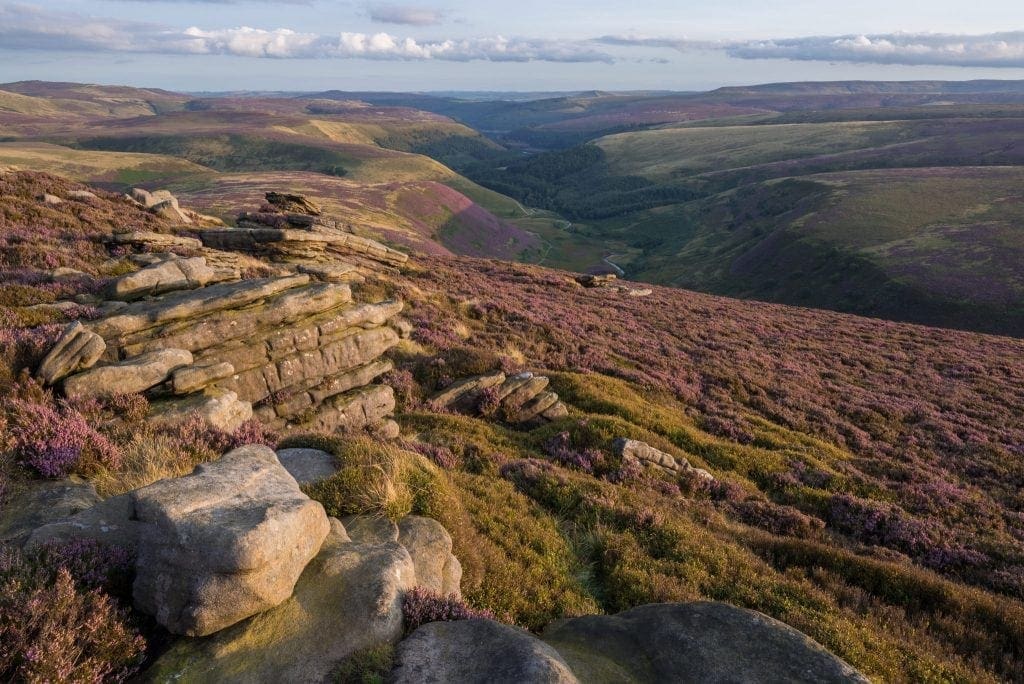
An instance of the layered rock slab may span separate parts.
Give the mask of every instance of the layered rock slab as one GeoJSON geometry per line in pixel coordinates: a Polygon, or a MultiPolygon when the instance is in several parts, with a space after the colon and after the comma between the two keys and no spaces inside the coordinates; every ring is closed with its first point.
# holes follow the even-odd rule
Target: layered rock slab
{"type": "Polygon", "coordinates": [[[175,369],[193,364],[193,356],[189,351],[181,349],[165,349],[140,355],[115,364],[96,367],[66,378],[63,385],[65,394],[70,397],[105,397],[121,394],[143,392],[165,381],[175,369]]]}

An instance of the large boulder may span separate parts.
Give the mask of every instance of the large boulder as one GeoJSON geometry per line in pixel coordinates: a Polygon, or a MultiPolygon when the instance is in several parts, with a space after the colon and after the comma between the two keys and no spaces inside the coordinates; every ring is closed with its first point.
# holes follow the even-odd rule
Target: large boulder
{"type": "Polygon", "coordinates": [[[171,348],[147,353],[112,365],[96,367],[66,378],[64,382],[64,393],[70,397],[101,397],[123,394],[142,392],[155,386],[166,380],[175,369],[193,364],[192,354],[187,350],[171,348]]]}
{"type": "Polygon", "coordinates": [[[340,663],[359,650],[399,639],[403,630],[402,595],[416,584],[415,568],[407,551],[395,541],[368,543],[351,542],[340,523],[332,521],[332,530],[317,557],[304,570],[291,597],[282,604],[204,639],[180,639],[142,676],[145,681],[174,683],[201,682],[237,683],[268,682],[328,682],[340,663]]]}
{"type": "Polygon", "coordinates": [[[399,645],[396,656],[396,664],[388,680],[393,684],[440,684],[450,682],[462,684],[575,684],[579,681],[560,654],[550,646],[523,630],[489,620],[475,619],[455,622],[436,622],[423,625],[399,645]]]}
{"type": "Polygon", "coordinates": [[[548,627],[543,634],[543,640],[558,651],[581,681],[597,683],[608,682],[673,682],[754,684],[776,682],[812,683],[867,682],[863,675],[802,633],[761,613],[715,602],[644,605],[613,616],[588,616],[561,621],[548,627]]]}
{"type": "Polygon", "coordinates": [[[305,496],[268,447],[250,446],[237,449],[211,463],[200,465],[191,475],[159,482],[131,493],[135,517],[147,530],[140,540],[136,579],[133,590],[136,605],[173,633],[202,637],[287,601],[302,571],[318,551],[330,528],[323,506],[305,496]]]}
{"type": "Polygon", "coordinates": [[[218,279],[218,273],[208,265],[204,256],[192,258],[173,258],[145,267],[138,271],[124,275],[112,282],[108,289],[107,295],[111,300],[132,301],[177,290],[187,290],[202,287],[218,279]]]}
{"type": "Polygon", "coordinates": [[[86,329],[80,322],[76,321],[66,327],[54,346],[41,363],[35,376],[45,384],[52,384],[72,373],[90,368],[101,358],[106,348],[104,340],[98,334],[86,329]]]}
{"type": "Polygon", "coordinates": [[[433,519],[417,516],[409,516],[398,522],[399,537],[397,541],[409,551],[415,566],[418,585],[438,594],[461,596],[460,586],[462,571],[461,564],[452,553],[452,538],[443,525],[433,519]]]}

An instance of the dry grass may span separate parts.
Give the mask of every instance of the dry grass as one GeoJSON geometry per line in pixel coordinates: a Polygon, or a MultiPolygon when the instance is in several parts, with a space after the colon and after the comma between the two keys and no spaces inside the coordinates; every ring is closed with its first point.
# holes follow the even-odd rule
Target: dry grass
{"type": "Polygon", "coordinates": [[[119,470],[104,469],[92,480],[99,494],[104,497],[114,496],[149,485],[159,480],[187,475],[204,459],[196,459],[193,455],[182,450],[180,441],[166,434],[145,434],[137,437],[123,448],[123,465],[119,470]]]}

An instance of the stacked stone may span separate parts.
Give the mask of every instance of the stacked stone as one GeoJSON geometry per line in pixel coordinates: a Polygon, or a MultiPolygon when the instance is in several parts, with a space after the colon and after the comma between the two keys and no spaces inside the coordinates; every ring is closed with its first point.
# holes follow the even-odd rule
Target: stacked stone
{"type": "Polygon", "coordinates": [[[359,236],[345,230],[340,222],[323,214],[319,206],[303,196],[275,193],[266,194],[267,205],[257,212],[243,212],[237,219],[235,228],[202,231],[198,234],[204,245],[211,248],[244,252],[279,262],[291,263],[330,262],[337,265],[339,259],[348,260],[352,265],[370,273],[393,272],[394,268],[407,262],[408,255],[371,239],[359,236]]]}
{"type": "Polygon", "coordinates": [[[482,404],[486,401],[495,415],[509,423],[524,423],[541,420],[556,420],[568,416],[568,408],[560,400],[557,394],[547,389],[550,382],[549,378],[528,372],[520,373],[509,377],[500,372],[461,379],[431,398],[430,405],[437,410],[454,410],[467,413],[479,413],[482,404]]]}
{"type": "Polygon", "coordinates": [[[382,355],[399,342],[400,333],[389,324],[403,308],[402,302],[356,303],[348,283],[314,281],[308,274],[232,281],[200,286],[211,275],[198,260],[172,259],[123,277],[109,288],[122,300],[134,300],[101,319],[69,327],[40,368],[39,377],[51,385],[61,381],[67,395],[102,396],[130,392],[150,392],[156,416],[173,420],[197,411],[219,428],[231,430],[252,416],[255,403],[257,416],[278,430],[293,427],[328,432],[340,429],[379,428],[392,433],[393,391],[388,387],[371,383],[393,367],[382,355]]]}

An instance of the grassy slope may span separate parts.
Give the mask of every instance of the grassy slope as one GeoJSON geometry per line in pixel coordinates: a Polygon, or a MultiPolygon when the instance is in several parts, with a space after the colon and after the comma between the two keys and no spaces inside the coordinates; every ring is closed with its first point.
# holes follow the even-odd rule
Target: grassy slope
{"type": "Polygon", "coordinates": [[[1020,230],[1024,133],[1018,107],[1000,118],[955,116],[943,118],[772,124],[678,126],[612,135],[595,141],[605,154],[602,165],[590,170],[596,184],[617,178],[643,178],[659,187],[690,188],[706,197],[603,219],[584,220],[581,232],[593,241],[603,240],[617,263],[638,279],[728,294],[1013,335],[1024,335],[1024,280],[1019,267],[1024,237],[1020,230]]]}
{"type": "Polygon", "coordinates": [[[15,84],[10,87],[29,94],[1,91],[19,118],[8,122],[20,141],[0,144],[0,162],[21,168],[45,170],[119,189],[135,184],[168,186],[195,207],[232,219],[240,208],[259,206],[261,193],[286,187],[317,196],[358,231],[432,253],[454,252],[538,261],[546,250],[533,225],[553,232],[557,223],[525,216],[526,227],[515,224],[523,218],[512,201],[473,184],[439,162],[410,150],[451,141],[469,141],[470,145],[500,149],[467,127],[435,114],[396,107],[377,108],[364,103],[285,98],[226,98],[195,100],[154,91],[59,84],[15,84]],[[54,120],[40,127],[40,117],[27,114],[38,103],[40,112],[52,112],[54,120]],[[76,113],[84,107],[91,115],[83,121],[76,113]],[[482,201],[475,204],[462,190],[482,201]]]}
{"type": "MultiPolygon", "coordinates": [[[[430,260],[404,292],[414,320],[431,321],[423,336],[452,351],[463,347],[528,359],[531,367],[550,370],[556,392],[574,408],[571,418],[530,430],[511,430],[484,419],[432,414],[412,406],[401,421],[424,441],[450,449],[461,465],[449,475],[456,494],[473,512],[440,516],[452,529],[467,570],[466,590],[471,600],[534,626],[556,614],[590,610],[589,601],[610,612],[647,602],[712,598],[762,610],[805,631],[871,675],[886,681],[990,681],[1013,676],[1019,667],[1023,612],[1020,589],[1003,584],[1024,556],[1019,537],[1020,426],[1011,415],[1023,377],[1021,342],[661,289],[645,301],[574,287],[564,274],[527,267],[462,260],[430,260]],[[643,479],[616,485],[611,442],[621,436],[642,439],[710,471],[740,492],[730,499],[675,493],[676,480],[643,479]],[[605,458],[595,477],[552,457],[543,445],[563,430],[576,450],[598,449],[605,458]],[[989,570],[941,555],[961,544],[988,555],[989,570]],[[788,505],[826,523],[824,530],[780,523],[790,514],[788,505]],[[849,494],[871,511],[864,520],[845,516],[849,494]],[[530,533],[496,523],[504,520],[530,520],[530,533]],[[867,520],[874,514],[885,520],[881,537],[867,520]]],[[[449,371],[458,375],[458,354],[448,353],[449,371]]]]}
{"type": "MultiPolygon", "coordinates": [[[[1024,402],[1024,347],[1020,340],[895,324],[832,313],[738,301],[659,287],[644,300],[578,286],[563,272],[492,261],[418,256],[403,277],[369,284],[359,296],[402,296],[416,329],[395,360],[412,376],[397,375],[405,435],[451,452],[446,473],[419,484],[416,511],[439,518],[451,532],[465,571],[463,589],[473,603],[535,630],[561,615],[618,610],[642,603],[710,598],[762,610],[804,631],[869,674],[884,681],[996,681],[1014,678],[1024,664],[1024,559],[1022,429],[1015,407],[1024,402]],[[414,401],[431,390],[434,377],[492,369],[503,356],[507,365],[544,371],[573,414],[551,425],[513,430],[496,421],[428,411],[414,401]],[[610,442],[621,436],[641,439],[710,471],[725,485],[713,491],[694,488],[692,480],[651,475],[622,478],[610,442]],[[559,458],[544,445],[564,431],[571,449],[600,452],[593,475],[559,458]]],[[[65,194],[79,186],[38,175],[0,177],[0,267],[19,279],[1,284],[0,384],[9,397],[49,401],[30,387],[15,385],[12,371],[40,355],[67,315],[27,307],[104,284],[95,277],[54,287],[36,272],[66,265],[105,277],[128,265],[111,258],[100,238],[115,227],[171,228],[117,196],[51,207],[34,199],[43,191],[65,194]]],[[[124,449],[125,459],[167,459],[177,474],[217,453],[177,435],[154,434],[140,423],[122,430],[109,414],[125,410],[114,405],[90,421],[124,449]]],[[[25,475],[14,467],[6,423],[0,422],[0,475],[25,475]]]]}

